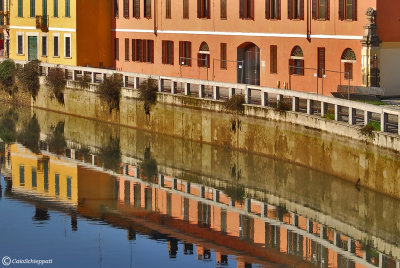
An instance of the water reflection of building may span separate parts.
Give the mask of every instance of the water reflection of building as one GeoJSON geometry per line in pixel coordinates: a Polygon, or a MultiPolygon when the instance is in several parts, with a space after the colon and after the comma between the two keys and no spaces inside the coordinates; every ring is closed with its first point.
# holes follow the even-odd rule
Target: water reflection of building
{"type": "MultiPolygon", "coordinates": [[[[251,267],[250,262],[274,266],[278,264],[301,267],[317,266],[326,267],[398,267],[399,263],[384,254],[377,252],[367,244],[355,240],[339,231],[282,208],[252,199],[235,200],[221,190],[163,175],[152,179],[140,178],[138,167],[131,165],[124,165],[123,174],[114,177],[102,170],[100,160],[92,156],[90,165],[63,158],[58,158],[49,154],[47,156],[31,154],[22,147],[13,144],[11,153],[14,189],[50,197],[55,201],[69,202],[77,206],[76,212],[85,217],[98,218],[127,229],[127,239],[131,240],[135,239],[137,231],[151,234],[157,240],[159,236],[148,230],[154,230],[165,235],[168,242],[168,253],[171,258],[179,258],[179,252],[191,255],[199,261],[212,261],[219,267],[229,262],[227,255],[237,255],[237,267],[251,267]],[[67,177],[71,178],[71,198],[69,198],[67,177]],[[49,191],[45,190],[45,173],[48,174],[49,191]],[[56,174],[59,174],[59,191],[58,196],[56,189],[56,174]],[[211,248],[216,252],[216,260],[211,260],[211,248]],[[21,166],[23,166],[24,174],[21,181],[21,166]],[[183,248],[179,248],[179,241],[183,242],[183,248]]],[[[72,158],[80,158],[68,150],[67,155],[72,158]]],[[[76,213],[70,224],[77,226],[76,213]]]]}

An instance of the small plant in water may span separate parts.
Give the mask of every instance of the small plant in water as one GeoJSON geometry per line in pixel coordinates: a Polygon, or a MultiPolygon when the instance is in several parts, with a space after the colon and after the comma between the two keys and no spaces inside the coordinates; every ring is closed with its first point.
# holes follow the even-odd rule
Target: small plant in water
{"type": "Polygon", "coordinates": [[[35,101],[38,94],[40,87],[40,83],[39,79],[40,73],[40,63],[38,60],[34,60],[29,62],[23,66],[24,67],[20,66],[17,68],[17,77],[20,84],[20,87],[25,91],[30,93],[31,96],[35,101]]]}
{"type": "Polygon", "coordinates": [[[101,99],[108,103],[110,113],[111,113],[113,109],[119,111],[120,106],[121,90],[123,84],[122,75],[120,74],[114,74],[110,77],[105,77],[103,81],[100,85],[98,91],[99,94],[101,99]]]}
{"type": "Polygon", "coordinates": [[[8,59],[0,63],[0,87],[5,91],[11,96],[12,95],[16,92],[18,91],[18,87],[15,84],[15,78],[17,70],[16,66],[14,62],[14,61],[8,59]]]}
{"type": "Polygon", "coordinates": [[[64,91],[66,84],[65,74],[63,70],[61,68],[55,67],[57,68],[52,68],[50,69],[47,77],[46,78],[46,84],[51,90],[51,98],[56,98],[56,99],[60,104],[64,104],[64,91]]]}
{"type": "Polygon", "coordinates": [[[158,88],[157,81],[154,79],[149,78],[141,83],[140,84],[138,88],[139,90],[139,99],[143,101],[144,103],[144,110],[146,115],[150,115],[151,106],[155,104],[157,100],[157,92],[158,88]]]}

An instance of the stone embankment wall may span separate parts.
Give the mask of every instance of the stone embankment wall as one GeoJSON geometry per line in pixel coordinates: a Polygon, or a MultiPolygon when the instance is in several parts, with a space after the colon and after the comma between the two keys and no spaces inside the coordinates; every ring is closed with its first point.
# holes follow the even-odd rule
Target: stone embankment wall
{"type": "MultiPolygon", "coordinates": [[[[236,120],[233,115],[222,112],[224,107],[221,102],[202,100],[185,96],[176,96],[159,92],[157,104],[151,108],[150,116],[144,113],[143,103],[134,97],[138,94],[134,89],[124,93],[125,97],[121,99],[120,111],[110,113],[108,105],[99,99],[97,94],[88,91],[68,88],[65,92],[65,105],[59,105],[55,99],[50,99],[45,90],[41,90],[34,106],[40,108],[93,119],[161,134],[204,143],[217,145],[230,149],[236,149],[277,158],[284,160],[342,178],[354,183],[360,178],[362,186],[366,187],[391,196],[400,197],[400,184],[397,180],[400,176],[400,161],[399,154],[393,150],[383,149],[366,142],[362,142],[357,127],[338,122],[334,122],[316,117],[289,112],[280,112],[273,109],[263,109],[250,106],[246,106],[246,115],[239,116],[240,124],[236,124],[236,130],[232,130],[232,122],[236,120]],[[292,124],[297,120],[307,120],[308,127],[292,124]],[[332,132],[344,135],[333,135],[327,132],[332,132]]],[[[376,139],[390,140],[394,147],[398,143],[398,139],[388,134],[383,134],[376,139]]],[[[86,135],[87,132],[80,128],[80,135],[86,135]]],[[[254,169],[260,169],[255,162],[254,169]]],[[[189,151],[186,157],[190,157],[189,151]]]]}

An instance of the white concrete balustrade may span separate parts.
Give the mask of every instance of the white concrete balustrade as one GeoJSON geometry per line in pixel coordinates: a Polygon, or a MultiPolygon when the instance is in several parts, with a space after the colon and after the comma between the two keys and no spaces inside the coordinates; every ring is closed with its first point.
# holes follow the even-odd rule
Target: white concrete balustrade
{"type": "MultiPolygon", "coordinates": [[[[98,86],[95,82],[100,82],[115,73],[121,74],[123,78],[123,86],[129,89],[131,86],[128,82],[133,80],[133,89],[137,89],[139,85],[140,79],[144,80],[150,78],[158,81],[158,92],[185,95],[191,95],[191,88],[198,88],[198,98],[203,99],[212,99],[216,101],[220,101],[222,94],[222,89],[227,89],[226,97],[230,98],[235,94],[241,93],[245,95],[245,100],[247,105],[254,105],[262,107],[268,106],[269,102],[279,102],[285,99],[290,100],[292,112],[300,112],[300,101],[303,100],[306,104],[305,114],[310,115],[315,114],[315,109],[320,111],[319,116],[324,117],[327,113],[328,106],[334,107],[334,120],[338,121],[342,121],[343,117],[342,111],[348,111],[347,119],[347,123],[351,125],[357,125],[356,116],[357,110],[361,116],[364,125],[368,124],[372,118],[372,114],[376,114],[379,119],[382,132],[388,132],[389,115],[397,117],[396,122],[391,121],[392,131],[397,127],[397,134],[400,135],[400,109],[395,109],[391,107],[379,106],[360,102],[303,92],[274,88],[250,85],[203,80],[175,77],[167,77],[163,76],[124,72],[107,69],[61,65],[57,65],[46,63],[41,63],[42,71],[42,75],[47,75],[50,68],[58,67],[64,70],[66,74],[72,73],[71,80],[67,80],[67,87],[73,88],[78,86],[73,80],[78,80],[78,75],[89,74],[92,82],[89,87],[89,91],[95,92],[98,86]],[[205,93],[206,86],[212,88],[212,94],[209,98],[205,93]],[[170,86],[168,89],[164,86],[166,81],[170,81],[170,86]],[[181,85],[182,90],[178,93],[178,85],[181,85]],[[98,74],[102,79],[96,80],[98,74]],[[276,96],[276,100],[268,97],[276,96]],[[319,103],[317,108],[315,103],[319,103]],[[261,104],[252,104],[258,102],[261,104]]],[[[17,64],[27,64],[23,61],[16,61],[17,64]]]]}

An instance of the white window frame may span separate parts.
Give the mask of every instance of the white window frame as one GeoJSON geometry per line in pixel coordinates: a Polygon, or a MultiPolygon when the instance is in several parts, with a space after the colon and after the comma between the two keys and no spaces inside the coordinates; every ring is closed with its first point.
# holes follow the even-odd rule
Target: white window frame
{"type": "Polygon", "coordinates": [[[72,57],[72,35],[70,34],[64,34],[64,58],[69,59],[73,58],[72,57]],[[66,42],[67,37],[71,38],[70,39],[69,46],[70,44],[70,56],[67,57],[66,52],[66,47],[67,49],[66,42]]]}
{"type": "Polygon", "coordinates": [[[56,33],[52,34],[52,54],[53,58],[59,58],[60,56],[60,35],[59,33],[56,33]],[[55,55],[55,40],[54,42],[56,36],[57,38],[58,36],[58,55],[55,55]]]}
{"type": "MultiPolygon", "coordinates": [[[[39,46],[40,41],[39,38],[39,33],[37,32],[27,32],[26,35],[26,40],[24,44],[29,44],[28,39],[30,37],[36,37],[37,45],[36,43],[37,49],[37,53],[36,58],[39,59],[39,55],[41,54],[39,50],[40,49],[39,46]]],[[[29,53],[29,49],[27,46],[27,53],[25,53],[26,55],[26,61],[28,61],[29,53]]]]}
{"type": "Polygon", "coordinates": [[[41,42],[40,53],[42,57],[47,57],[49,53],[49,47],[48,43],[49,45],[48,35],[47,33],[43,33],[42,35],[41,33],[40,39],[41,37],[40,44],[41,42]],[[43,37],[46,37],[46,54],[44,55],[42,54],[43,50],[43,37]]]}
{"type": "Polygon", "coordinates": [[[24,53],[25,51],[24,46],[25,48],[24,32],[17,32],[16,35],[17,36],[16,41],[16,55],[23,55],[26,53],[24,53]],[[18,51],[19,51],[18,42],[19,36],[22,36],[22,54],[19,54],[18,51]]]}

